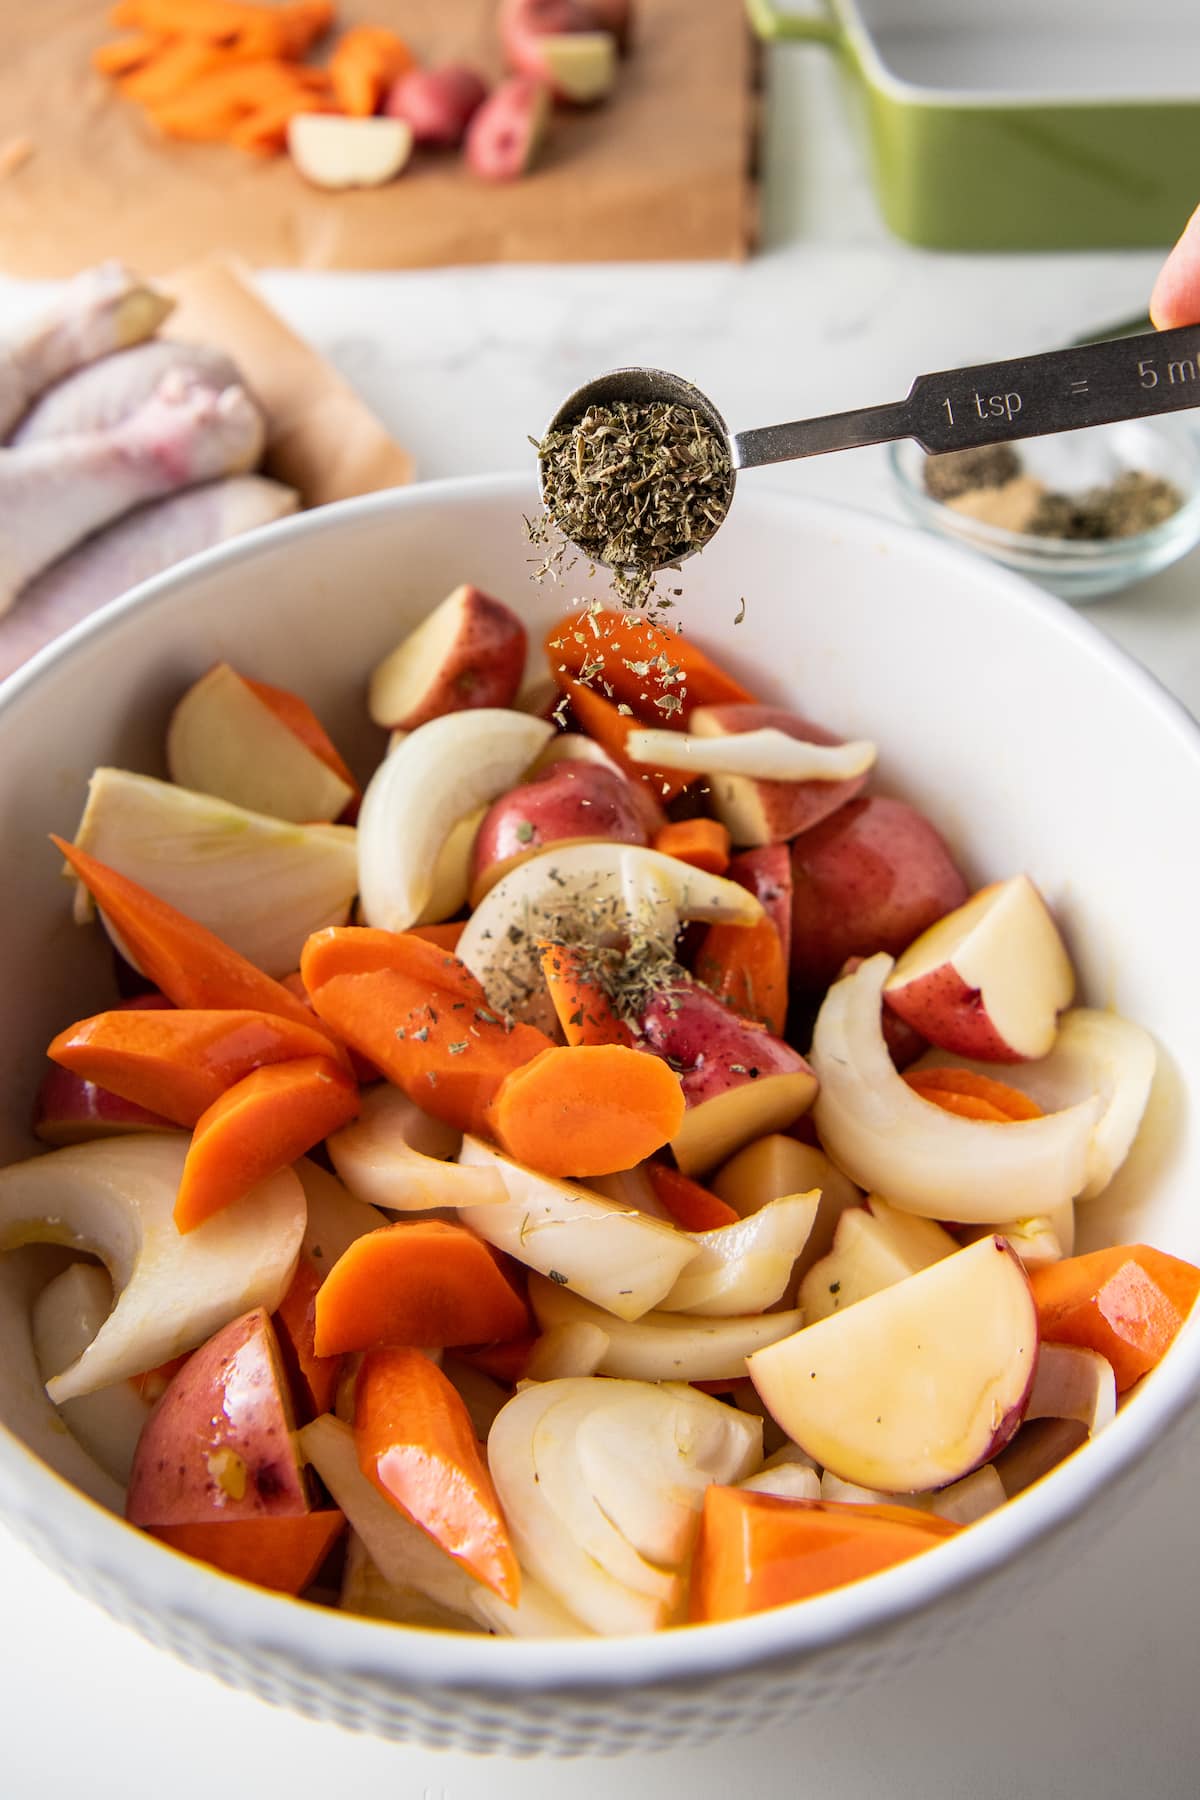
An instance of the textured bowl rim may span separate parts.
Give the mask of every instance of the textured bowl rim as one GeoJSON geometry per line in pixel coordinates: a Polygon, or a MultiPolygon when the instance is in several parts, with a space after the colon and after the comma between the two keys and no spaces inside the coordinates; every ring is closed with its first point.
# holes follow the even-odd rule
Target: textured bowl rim
{"type": "MultiPolygon", "coordinates": [[[[149,1611],[171,1610],[203,1622],[224,1641],[270,1646],[314,1666],[424,1690],[466,1688],[497,1695],[586,1689],[601,1694],[634,1685],[687,1681],[772,1662],[796,1661],[924,1611],[996,1571],[1013,1556],[1068,1525],[1087,1503],[1151,1448],[1200,1390],[1200,1320],[1193,1315],[1164,1360],[1100,1438],[1045,1479],[937,1550],[850,1587],[740,1621],[638,1637],[512,1640],[435,1632],[362,1619],[281,1597],[209,1570],[162,1546],[92,1502],[0,1425],[0,1506],[29,1522],[39,1544],[60,1540],[67,1561],[100,1571],[149,1611]]],[[[446,510],[502,500],[527,510],[536,497],[530,480],[516,474],[452,479],[373,494],[294,516],[192,558],[130,591],[44,648],[0,686],[0,716],[58,668],[138,614],[183,602],[192,582],[375,516],[446,510]]],[[[764,489],[739,496],[739,511],[828,533],[830,525],[870,535],[879,547],[912,553],[956,579],[991,586],[1014,611],[1037,615],[1040,628],[1072,639],[1081,654],[1105,666],[1168,727],[1200,771],[1200,725],[1166,688],[1088,621],[1014,574],[918,529],[853,507],[764,489]]]]}

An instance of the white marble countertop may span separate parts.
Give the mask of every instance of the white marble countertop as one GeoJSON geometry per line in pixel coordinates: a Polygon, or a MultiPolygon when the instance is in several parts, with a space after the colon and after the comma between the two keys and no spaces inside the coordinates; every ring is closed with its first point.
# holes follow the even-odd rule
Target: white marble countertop
{"type": "MultiPolygon", "coordinates": [[[[699,1796],[828,1794],[840,1800],[1075,1796],[1111,1800],[1137,1789],[1163,1800],[1196,1794],[1200,1719],[1193,1686],[1200,1661],[1200,1616],[1192,1588],[1198,1543],[1191,1479],[1150,1491],[1105,1538],[1089,1540],[1017,1616],[1003,1616],[988,1635],[892,1675],[803,1729],[689,1754],[612,1764],[513,1765],[440,1755],[353,1738],[226,1692],[110,1623],[0,1532],[4,1741],[0,1785],[5,1800],[130,1800],[166,1791],[175,1800],[211,1800],[214,1791],[276,1788],[293,1800],[343,1793],[388,1795],[388,1800],[542,1800],[568,1781],[581,1800],[620,1791],[631,1800],[673,1788],[699,1796]]],[[[962,257],[918,252],[887,237],[877,218],[859,151],[823,54],[798,48],[775,56],[766,138],[766,249],[744,267],[704,265],[507,268],[353,277],[268,274],[263,285],[280,310],[339,366],[412,450],[423,478],[528,466],[527,432],[537,430],[566,392],[599,369],[628,361],[671,367],[697,381],[737,428],[901,397],[917,372],[1051,347],[1144,310],[1158,253],[962,257]]],[[[1200,713],[1200,561],[1195,554],[1171,570],[1089,612],[1200,713]]],[[[868,449],[746,477],[895,514],[898,510],[880,452],[868,449]]],[[[27,291],[0,281],[0,318],[25,303],[27,291]]],[[[1184,1467],[1200,1477],[1200,1454],[1184,1467]]]]}

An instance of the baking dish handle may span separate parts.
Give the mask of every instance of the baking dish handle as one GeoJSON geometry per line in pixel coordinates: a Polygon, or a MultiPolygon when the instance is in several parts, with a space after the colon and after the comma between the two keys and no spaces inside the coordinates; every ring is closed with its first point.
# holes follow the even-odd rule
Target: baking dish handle
{"type": "Polygon", "coordinates": [[[797,13],[777,5],[774,0],[746,0],[747,10],[752,27],[758,36],[765,41],[788,39],[823,44],[836,48],[841,46],[844,34],[840,22],[824,13],[797,13]]]}

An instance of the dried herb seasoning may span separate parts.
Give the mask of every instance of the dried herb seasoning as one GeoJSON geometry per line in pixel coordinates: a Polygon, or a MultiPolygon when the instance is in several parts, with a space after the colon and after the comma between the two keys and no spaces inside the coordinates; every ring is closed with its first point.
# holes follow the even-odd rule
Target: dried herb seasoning
{"type": "Polygon", "coordinates": [[[614,590],[629,604],[644,605],[654,590],[654,574],[703,546],[723,522],[732,497],[734,477],[723,438],[695,410],[666,400],[590,405],[578,419],[536,441],[542,476],[544,516],[530,528],[535,541],[549,543],[553,527],[568,543],[553,548],[548,562],[560,563],[569,545],[612,571],[614,590]]]}

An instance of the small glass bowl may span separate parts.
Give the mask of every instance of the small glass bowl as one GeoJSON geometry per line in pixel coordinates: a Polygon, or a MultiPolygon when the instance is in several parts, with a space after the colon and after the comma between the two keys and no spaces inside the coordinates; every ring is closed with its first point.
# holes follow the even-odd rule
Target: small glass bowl
{"type": "Polygon", "coordinates": [[[1103,540],[1074,540],[1022,533],[977,520],[932,497],[925,489],[923,476],[926,453],[911,439],[889,445],[889,463],[901,497],[911,516],[924,527],[977,550],[1068,601],[1081,604],[1119,590],[1172,564],[1200,542],[1200,447],[1194,429],[1176,416],[1090,428],[1043,438],[1026,439],[1014,445],[1024,473],[1040,479],[1049,489],[1071,495],[1112,481],[1124,471],[1139,471],[1168,479],[1183,495],[1183,504],[1173,515],[1145,532],[1103,540]]]}

